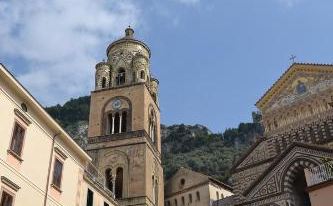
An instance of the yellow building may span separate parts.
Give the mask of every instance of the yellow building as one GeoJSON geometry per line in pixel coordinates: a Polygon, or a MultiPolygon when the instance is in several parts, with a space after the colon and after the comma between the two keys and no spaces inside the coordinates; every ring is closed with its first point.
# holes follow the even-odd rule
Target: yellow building
{"type": "Polygon", "coordinates": [[[47,113],[37,101],[10,73],[3,65],[0,65],[0,132],[1,136],[0,141],[0,206],[40,206],[51,205],[78,206],[82,205],[93,206],[104,206],[119,205],[114,199],[112,193],[105,187],[104,178],[100,176],[98,172],[91,164],[91,159],[86,152],[81,149],[72,139],[47,113]]]}
{"type": "Polygon", "coordinates": [[[207,206],[212,205],[213,202],[234,195],[231,191],[231,187],[209,176],[184,168],[180,168],[166,183],[165,190],[165,206],[207,206]]]}

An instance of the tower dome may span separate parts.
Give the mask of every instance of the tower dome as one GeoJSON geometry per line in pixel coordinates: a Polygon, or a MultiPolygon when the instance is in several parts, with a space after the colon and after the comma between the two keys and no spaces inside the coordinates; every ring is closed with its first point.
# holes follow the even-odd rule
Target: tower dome
{"type": "Polygon", "coordinates": [[[129,25],[129,27],[125,29],[125,36],[111,43],[108,47],[106,51],[106,53],[109,59],[109,61],[111,60],[112,62],[113,58],[112,57],[116,54],[115,52],[122,49],[126,49],[131,51],[135,53],[139,53],[146,56],[148,58],[150,58],[151,54],[149,47],[142,41],[138,40],[134,38],[134,31],[129,25]]]}
{"type": "Polygon", "coordinates": [[[106,51],[107,55],[107,62],[97,64],[96,69],[97,69],[96,76],[96,89],[110,88],[137,83],[142,83],[149,82],[150,78],[149,64],[150,64],[149,60],[151,55],[149,47],[145,43],[134,38],[134,31],[131,27],[125,28],[125,36],[111,43],[108,47],[106,51]]]}

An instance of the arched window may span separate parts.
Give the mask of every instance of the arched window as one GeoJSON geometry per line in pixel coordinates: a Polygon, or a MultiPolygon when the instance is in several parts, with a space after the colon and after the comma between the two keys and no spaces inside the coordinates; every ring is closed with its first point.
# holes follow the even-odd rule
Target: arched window
{"type": "Polygon", "coordinates": [[[156,143],[157,133],[156,119],[155,114],[153,110],[151,110],[149,116],[149,129],[148,127],[149,131],[148,130],[149,134],[149,135],[153,143],[156,143]]]}
{"type": "Polygon", "coordinates": [[[114,118],[112,114],[108,114],[108,121],[107,134],[113,134],[114,132],[114,118]]]}
{"type": "Polygon", "coordinates": [[[102,88],[105,88],[106,86],[106,80],[107,82],[106,77],[103,77],[102,80],[102,88]]]}
{"type": "Polygon", "coordinates": [[[137,72],[133,71],[132,76],[133,83],[137,82],[136,81],[136,73],[137,72]]]}
{"type": "Polygon", "coordinates": [[[116,112],[114,116],[114,129],[113,134],[121,133],[120,132],[120,117],[119,112],[116,112]]]}
{"type": "Polygon", "coordinates": [[[107,188],[111,191],[113,191],[113,182],[112,171],[111,169],[107,169],[105,172],[105,181],[106,181],[105,183],[107,188]]]}
{"type": "Polygon", "coordinates": [[[196,200],[199,201],[200,201],[200,194],[198,190],[196,193],[196,200]]]}
{"type": "Polygon", "coordinates": [[[123,111],[121,117],[121,132],[126,132],[127,126],[127,112],[125,111],[123,111]]]}
{"type": "Polygon", "coordinates": [[[131,130],[131,105],[130,101],[120,97],[118,98],[112,99],[104,106],[103,125],[103,130],[105,135],[115,134],[127,132],[131,130]]]}
{"type": "Polygon", "coordinates": [[[158,186],[158,182],[156,178],[155,180],[155,205],[158,205],[158,192],[159,194],[158,186]]]}
{"type": "Polygon", "coordinates": [[[192,203],[193,199],[192,198],[192,194],[189,194],[189,203],[192,203]]]}
{"type": "Polygon", "coordinates": [[[142,69],[140,73],[140,78],[144,80],[145,78],[145,73],[142,69]]]}
{"type": "Polygon", "coordinates": [[[122,68],[120,68],[117,75],[116,79],[116,83],[117,85],[121,85],[125,83],[126,79],[125,70],[122,68]]]}
{"type": "Polygon", "coordinates": [[[156,206],[158,202],[158,184],[157,179],[154,178],[154,176],[152,176],[152,182],[153,196],[153,200],[155,204],[156,206]]]}
{"type": "Polygon", "coordinates": [[[119,167],[118,167],[116,171],[116,175],[115,188],[115,197],[118,198],[118,199],[123,197],[123,168],[119,167]]]}

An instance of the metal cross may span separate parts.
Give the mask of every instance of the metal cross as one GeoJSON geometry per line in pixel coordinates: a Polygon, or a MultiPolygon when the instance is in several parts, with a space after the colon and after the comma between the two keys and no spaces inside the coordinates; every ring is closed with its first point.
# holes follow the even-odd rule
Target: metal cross
{"type": "Polygon", "coordinates": [[[288,59],[292,61],[292,63],[295,63],[296,56],[295,55],[291,55],[290,59],[288,59]]]}

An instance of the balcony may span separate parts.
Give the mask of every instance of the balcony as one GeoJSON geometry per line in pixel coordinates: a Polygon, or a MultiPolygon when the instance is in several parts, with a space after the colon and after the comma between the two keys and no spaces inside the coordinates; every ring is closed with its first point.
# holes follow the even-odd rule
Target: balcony
{"type": "Polygon", "coordinates": [[[333,161],[329,161],[321,165],[309,169],[305,169],[306,180],[307,182],[308,187],[309,187],[323,183],[329,181],[333,180],[333,161]]]}
{"type": "Polygon", "coordinates": [[[113,192],[108,189],[105,185],[105,178],[92,163],[90,163],[86,166],[85,171],[85,177],[86,177],[96,186],[100,189],[107,193],[109,196],[114,198],[114,196],[113,192]]]}

